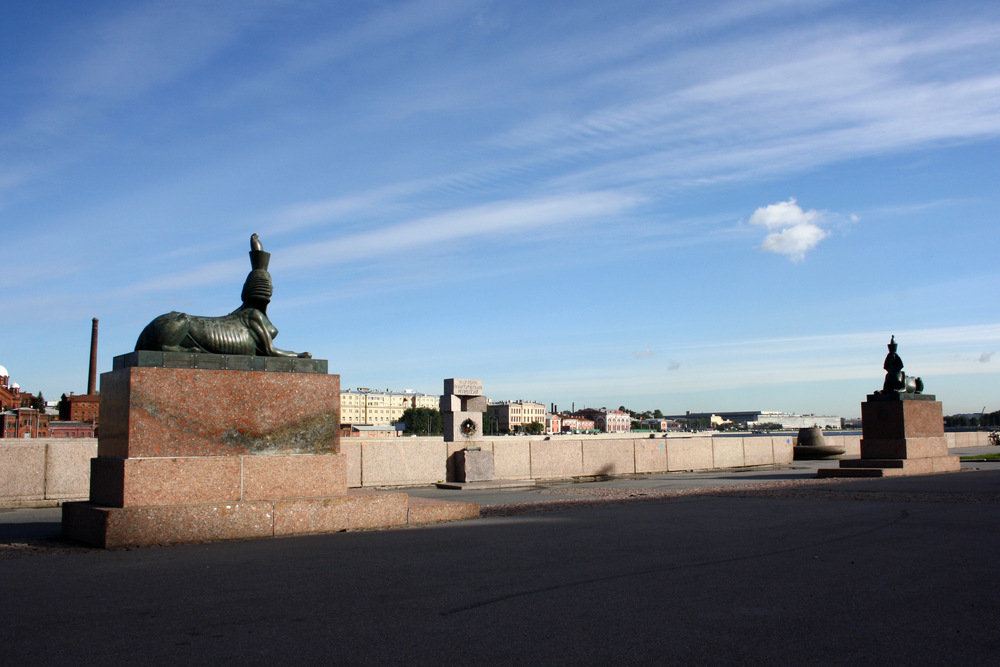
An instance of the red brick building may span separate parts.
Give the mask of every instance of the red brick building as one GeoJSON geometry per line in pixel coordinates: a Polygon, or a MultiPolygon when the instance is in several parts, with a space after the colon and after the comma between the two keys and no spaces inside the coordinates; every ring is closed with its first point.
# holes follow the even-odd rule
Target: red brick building
{"type": "Polygon", "coordinates": [[[0,412],[0,438],[49,438],[49,416],[32,408],[16,408],[16,409],[0,412]]]}
{"type": "Polygon", "coordinates": [[[586,418],[592,420],[598,430],[607,433],[627,433],[631,431],[631,418],[629,414],[618,410],[596,409],[585,408],[576,412],[573,416],[586,418]]]}
{"type": "Polygon", "coordinates": [[[98,425],[99,401],[99,395],[94,394],[80,395],[75,395],[71,392],[68,396],[63,393],[59,406],[59,420],[64,421],[80,421],[98,425]]]}
{"type": "Polygon", "coordinates": [[[84,422],[64,421],[54,421],[49,423],[49,437],[54,438],[92,438],[96,437],[94,424],[84,422]]]}
{"type": "Polygon", "coordinates": [[[582,431],[595,430],[595,423],[593,420],[573,415],[561,417],[561,424],[562,432],[582,431]]]}
{"type": "Polygon", "coordinates": [[[5,367],[0,366],[0,411],[6,411],[15,409],[21,407],[21,402],[20,389],[18,383],[10,383],[9,377],[9,373],[5,367]]]}

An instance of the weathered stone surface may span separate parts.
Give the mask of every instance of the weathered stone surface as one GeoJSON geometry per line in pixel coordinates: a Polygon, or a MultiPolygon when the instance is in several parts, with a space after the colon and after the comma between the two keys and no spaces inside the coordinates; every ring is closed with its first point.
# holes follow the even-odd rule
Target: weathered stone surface
{"type": "Polygon", "coordinates": [[[677,438],[668,440],[667,461],[669,471],[696,470],[713,468],[713,446],[711,437],[694,437],[692,438],[677,438]]]}
{"type": "Polygon", "coordinates": [[[663,472],[667,471],[667,439],[663,438],[648,439],[635,440],[634,454],[635,458],[635,473],[663,472]]]}
{"type": "Polygon", "coordinates": [[[442,413],[454,412],[458,412],[462,411],[462,398],[458,396],[450,394],[445,394],[440,397],[439,402],[439,408],[442,413]]]}
{"type": "Polygon", "coordinates": [[[418,498],[409,496],[408,523],[412,525],[418,525],[450,521],[473,519],[480,517],[480,509],[478,503],[418,498]]]}
{"type": "Polygon", "coordinates": [[[490,481],[494,479],[494,459],[492,450],[467,451],[463,449],[456,452],[456,480],[462,482],[490,481]]]}
{"type": "Polygon", "coordinates": [[[463,397],[478,396],[482,395],[483,391],[482,381],[473,379],[444,379],[444,394],[449,396],[449,394],[463,397]]]}
{"type": "Polygon", "coordinates": [[[476,441],[482,437],[482,431],[483,413],[479,412],[445,412],[442,416],[443,420],[444,434],[444,440],[447,442],[454,442],[471,443],[476,441]],[[466,419],[470,419],[475,425],[475,432],[468,437],[462,433],[461,428],[466,419]]]}
{"type": "Polygon", "coordinates": [[[474,397],[463,399],[462,411],[484,413],[488,410],[488,402],[487,397],[483,396],[474,397]]]}
{"type": "Polygon", "coordinates": [[[340,405],[339,376],[330,375],[126,367],[102,375],[100,457],[234,456],[248,454],[312,454],[335,453],[339,451],[340,405]]]}
{"type": "Polygon", "coordinates": [[[863,439],[882,439],[940,437],[944,435],[942,403],[931,400],[901,400],[889,401],[885,400],[862,402],[863,439]]]}
{"type": "Polygon", "coordinates": [[[397,438],[392,441],[378,441],[362,442],[362,486],[405,485],[431,484],[446,481],[446,445],[440,441],[425,441],[418,439],[397,438]]]}
{"type": "Polygon", "coordinates": [[[556,478],[566,478],[583,475],[582,444],[580,440],[561,440],[535,441],[531,443],[531,478],[537,479],[556,478]]]}
{"type": "Polygon", "coordinates": [[[920,437],[879,439],[864,437],[861,442],[861,459],[908,459],[939,457],[948,455],[947,440],[943,435],[938,437],[920,437]]]}
{"type": "Polygon", "coordinates": [[[770,465],[774,464],[774,452],[772,444],[773,440],[771,436],[748,436],[743,438],[744,460],[745,465],[752,466],[770,465]]]}
{"type": "Polygon", "coordinates": [[[341,452],[344,456],[346,461],[346,470],[347,486],[350,488],[362,487],[361,440],[352,438],[341,438],[341,452]]]}
{"type": "Polygon", "coordinates": [[[782,465],[791,463],[794,459],[794,438],[790,436],[777,435],[771,437],[773,454],[774,459],[773,463],[777,465],[782,465]]]}
{"type": "Polygon", "coordinates": [[[241,501],[241,461],[239,457],[184,457],[180,458],[145,458],[141,459],[97,458],[91,460],[91,480],[90,501],[96,505],[121,508],[126,507],[206,503],[233,503],[241,501]]]}
{"type": "Polygon", "coordinates": [[[582,440],[582,470],[584,475],[612,475],[631,474],[635,473],[635,456],[632,440],[582,440]]]}
{"type": "Polygon", "coordinates": [[[861,435],[845,435],[843,438],[845,450],[845,455],[850,456],[860,456],[860,449],[861,435]]]}
{"type": "Polygon", "coordinates": [[[81,500],[89,497],[90,475],[90,460],[97,456],[97,440],[92,438],[84,439],[63,438],[46,440],[45,483],[45,498],[57,500],[81,500]]]}
{"type": "Polygon", "coordinates": [[[28,443],[18,440],[11,442],[4,438],[0,443],[0,501],[43,500],[45,496],[46,445],[42,443],[28,443]]]}
{"type": "Polygon", "coordinates": [[[154,506],[115,508],[80,502],[63,504],[63,536],[98,547],[109,548],[174,544],[216,540],[268,537],[273,535],[273,507],[271,502],[154,506]]]}
{"type": "Polygon", "coordinates": [[[270,499],[302,498],[341,495],[347,493],[346,458],[340,454],[325,454],[319,455],[267,456],[253,456],[243,457],[243,499],[248,501],[270,499]]]}
{"type": "Polygon", "coordinates": [[[176,544],[214,540],[243,539],[311,533],[377,529],[404,525],[408,523],[421,524],[479,517],[479,507],[475,503],[413,499],[402,493],[353,490],[341,496],[232,503],[212,503],[114,508],[83,502],[73,502],[63,505],[63,536],[95,546],[109,548],[176,544]]]}
{"type": "Polygon", "coordinates": [[[282,500],[274,502],[274,535],[285,535],[392,527],[406,524],[408,505],[406,494],[400,493],[373,494],[362,491],[351,491],[348,495],[325,498],[282,500]]]}
{"type": "Polygon", "coordinates": [[[122,507],[251,501],[338,495],[346,493],[346,457],[339,454],[320,455],[225,457],[186,457],[127,459],[97,458],[91,460],[92,474],[91,503],[113,507],[122,507]]]}
{"type": "Polygon", "coordinates": [[[531,479],[531,444],[529,440],[521,438],[504,438],[492,441],[492,448],[494,452],[494,474],[496,479],[531,479]]]}
{"type": "Polygon", "coordinates": [[[713,467],[718,468],[741,467],[745,465],[743,438],[739,437],[718,437],[712,439],[713,448],[713,467]]]}

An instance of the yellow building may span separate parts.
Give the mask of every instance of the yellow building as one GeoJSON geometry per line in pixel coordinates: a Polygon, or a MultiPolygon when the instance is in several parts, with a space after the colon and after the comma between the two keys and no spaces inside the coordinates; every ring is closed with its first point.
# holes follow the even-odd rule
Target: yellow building
{"type": "Polygon", "coordinates": [[[346,389],[341,392],[341,425],[391,425],[397,423],[406,409],[420,407],[425,407],[438,410],[440,397],[407,390],[402,392],[387,390],[373,390],[368,388],[346,389]]]}
{"type": "Polygon", "coordinates": [[[498,429],[502,432],[520,431],[523,425],[533,422],[537,422],[545,426],[546,420],[546,409],[544,405],[533,402],[517,400],[519,401],[503,401],[490,403],[488,409],[490,417],[497,422],[498,429]]]}

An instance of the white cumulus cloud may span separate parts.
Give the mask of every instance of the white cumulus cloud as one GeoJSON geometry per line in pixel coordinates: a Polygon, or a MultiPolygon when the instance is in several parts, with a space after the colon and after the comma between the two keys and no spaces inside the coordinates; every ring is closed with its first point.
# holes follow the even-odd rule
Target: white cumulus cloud
{"type": "Polygon", "coordinates": [[[823,213],[816,210],[804,211],[797,203],[796,198],[792,197],[787,202],[781,202],[758,208],[750,218],[748,222],[766,227],[770,232],[759,247],[762,250],[786,255],[794,262],[802,262],[807,251],[814,247],[830,233],[817,224],[823,218],[823,213]]]}

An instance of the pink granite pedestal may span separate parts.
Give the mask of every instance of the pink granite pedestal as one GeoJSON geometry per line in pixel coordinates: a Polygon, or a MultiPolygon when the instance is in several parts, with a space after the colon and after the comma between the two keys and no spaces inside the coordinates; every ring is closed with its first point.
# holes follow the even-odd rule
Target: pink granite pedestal
{"type": "Polygon", "coordinates": [[[340,453],[340,376],[314,373],[215,370],[129,366],[101,375],[101,421],[97,457],[91,460],[90,501],[63,505],[63,536],[96,546],[110,548],[379,528],[478,516],[478,504],[441,502],[434,512],[422,503],[415,515],[407,494],[348,492],[345,457],[340,453]]]}
{"type": "Polygon", "coordinates": [[[862,426],[861,459],[840,460],[840,468],[819,469],[818,477],[878,477],[940,473],[960,470],[960,457],[948,455],[947,441],[944,433],[942,404],[932,395],[910,394],[872,394],[862,405],[862,426]]]}

